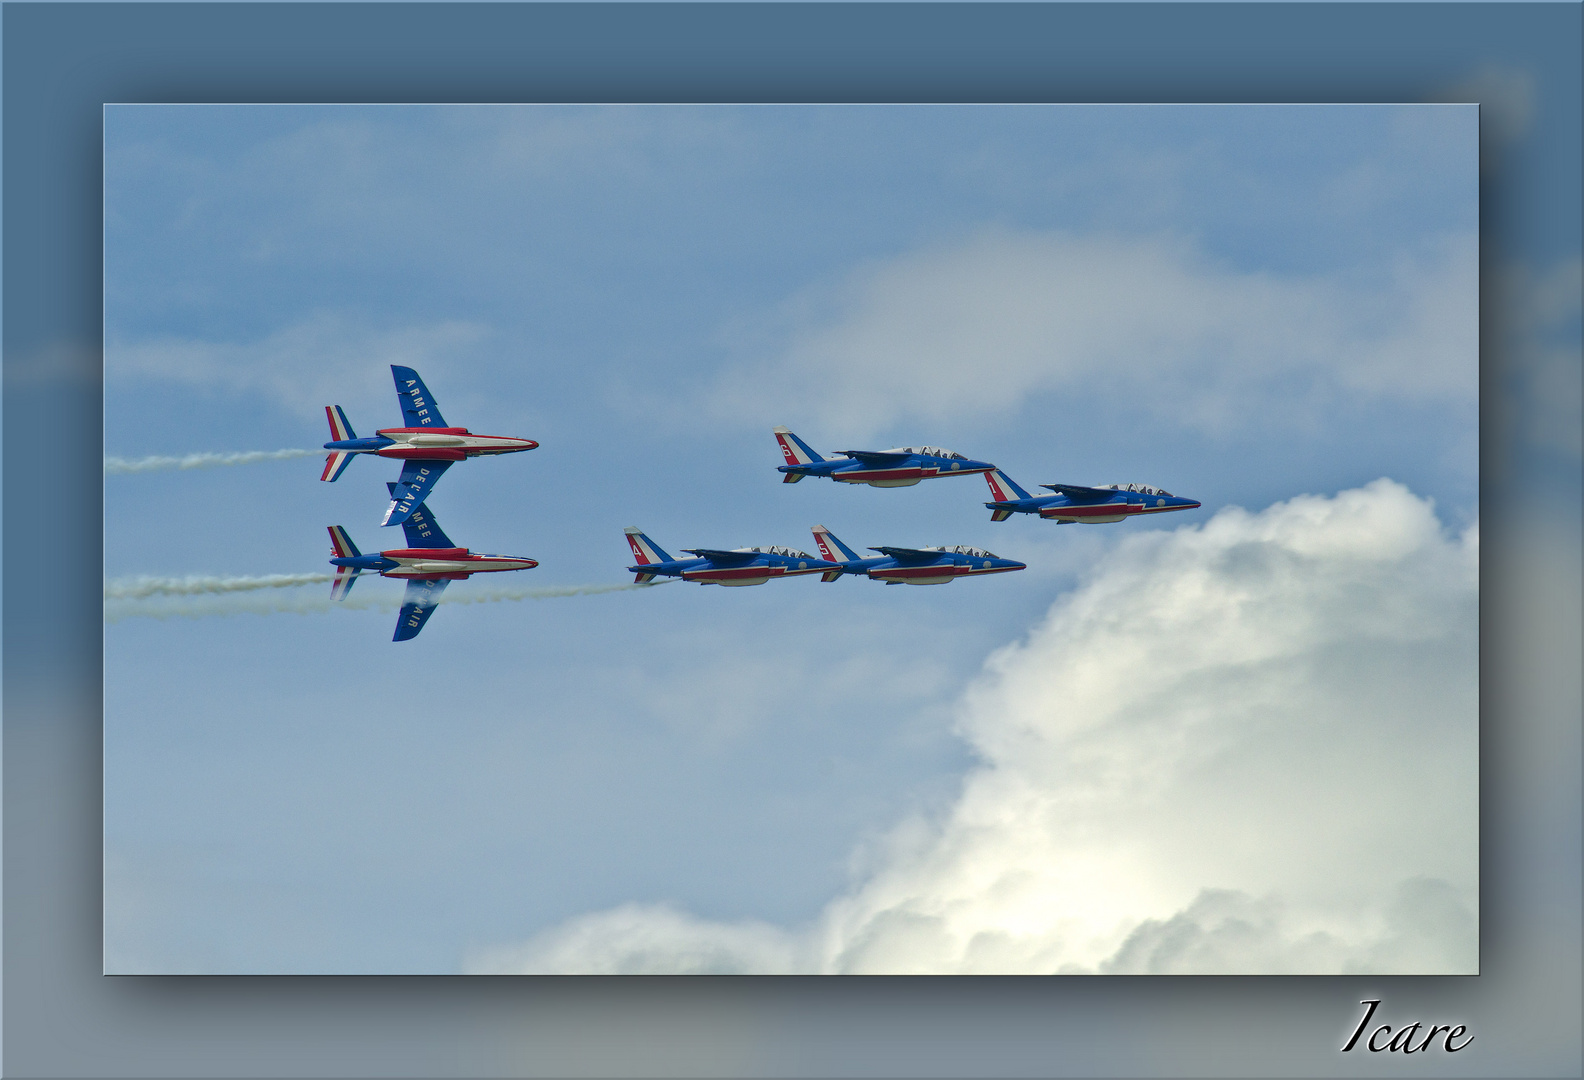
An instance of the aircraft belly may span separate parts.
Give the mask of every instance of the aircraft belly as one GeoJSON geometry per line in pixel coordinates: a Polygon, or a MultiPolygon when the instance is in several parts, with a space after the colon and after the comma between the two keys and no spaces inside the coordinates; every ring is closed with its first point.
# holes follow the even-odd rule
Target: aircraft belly
{"type": "Polygon", "coordinates": [[[833,479],[848,483],[859,483],[877,487],[898,487],[915,485],[928,475],[924,469],[917,467],[910,467],[901,469],[875,469],[853,470],[831,473],[833,479]]]}
{"type": "Polygon", "coordinates": [[[683,572],[684,580],[725,585],[751,585],[762,584],[772,576],[778,576],[781,572],[780,568],[760,566],[752,566],[722,569],[707,569],[683,572]]]}
{"type": "Polygon", "coordinates": [[[1125,504],[1098,504],[1093,506],[1066,506],[1042,509],[1040,513],[1040,517],[1064,519],[1081,522],[1104,523],[1120,521],[1134,511],[1125,504]]]}
{"type": "Polygon", "coordinates": [[[905,567],[893,568],[871,572],[871,577],[890,582],[902,582],[912,584],[932,584],[945,583],[966,572],[968,568],[953,566],[927,566],[925,567],[905,567]]]}

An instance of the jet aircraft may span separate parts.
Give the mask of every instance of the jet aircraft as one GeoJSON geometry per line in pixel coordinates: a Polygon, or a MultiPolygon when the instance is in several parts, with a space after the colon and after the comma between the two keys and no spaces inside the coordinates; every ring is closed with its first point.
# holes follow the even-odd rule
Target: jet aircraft
{"type": "Polygon", "coordinates": [[[966,546],[911,548],[889,547],[871,547],[879,556],[862,558],[821,524],[812,529],[817,546],[826,559],[839,565],[821,576],[823,581],[834,581],[844,573],[861,574],[888,584],[930,585],[950,582],[960,577],[1016,571],[1027,568],[1025,563],[999,557],[982,549],[966,546]]]}
{"type": "MultiPolygon", "coordinates": [[[[332,599],[344,600],[360,573],[376,572],[382,576],[407,579],[407,587],[392,641],[410,640],[418,635],[451,580],[465,579],[475,573],[522,570],[537,567],[537,561],[530,558],[474,553],[453,543],[440,528],[428,508],[421,502],[402,523],[408,547],[363,555],[340,526],[329,526],[333,554],[330,562],[337,567],[332,586],[332,599]]],[[[394,497],[397,485],[388,483],[394,497]]]]}
{"type": "Polygon", "coordinates": [[[822,476],[841,482],[883,487],[911,486],[929,478],[987,473],[996,467],[992,464],[965,458],[956,452],[932,446],[902,447],[884,451],[839,451],[840,457],[823,458],[797,436],[784,427],[775,427],[774,432],[787,464],[776,468],[784,474],[783,483],[796,483],[806,476],[822,476]]]}
{"type": "Polygon", "coordinates": [[[403,524],[430,493],[435,483],[451,464],[469,457],[528,451],[540,445],[532,439],[471,434],[467,428],[447,427],[432,397],[414,369],[391,365],[405,426],[378,430],[373,437],[357,438],[340,406],[325,406],[333,441],[323,445],[332,452],[328,457],[320,480],[330,482],[337,480],[358,453],[403,460],[402,472],[382,525],[403,524]]]}
{"type": "Polygon", "coordinates": [[[1171,494],[1165,490],[1139,484],[1116,484],[1089,486],[1062,484],[1040,485],[1056,494],[1045,496],[1032,496],[998,469],[985,474],[994,501],[984,503],[992,512],[992,520],[1004,521],[1014,513],[1030,513],[1062,523],[1103,523],[1121,521],[1127,517],[1198,508],[1201,502],[1171,494]]]}
{"type": "Polygon", "coordinates": [[[828,572],[837,569],[836,564],[787,547],[749,547],[731,550],[705,549],[682,549],[696,558],[686,560],[674,559],[636,527],[629,527],[624,530],[637,564],[627,568],[635,574],[637,583],[651,583],[656,576],[676,577],[686,581],[727,586],[759,585],[773,578],[828,572]]]}

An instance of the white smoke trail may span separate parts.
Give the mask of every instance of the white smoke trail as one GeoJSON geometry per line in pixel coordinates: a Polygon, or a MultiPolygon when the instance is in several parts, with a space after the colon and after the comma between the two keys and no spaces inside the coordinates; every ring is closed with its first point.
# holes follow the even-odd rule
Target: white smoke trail
{"type": "MultiPolygon", "coordinates": [[[[310,593],[291,586],[328,583],[332,577],[323,573],[242,578],[197,577],[160,579],[144,577],[109,581],[105,585],[104,622],[113,623],[132,617],[171,618],[198,618],[248,613],[259,614],[280,613],[319,614],[341,609],[397,611],[401,605],[404,590],[365,586],[341,601],[333,601],[327,590],[310,593]]],[[[568,597],[649,588],[653,585],[634,583],[529,587],[481,584],[454,586],[440,597],[443,604],[468,604],[568,597]]]]}
{"type": "Polygon", "coordinates": [[[106,600],[141,599],[156,596],[186,596],[240,592],[327,583],[333,579],[332,573],[312,573],[230,577],[193,575],[177,578],[142,576],[105,581],[104,596],[106,600]]]}
{"type": "Polygon", "coordinates": [[[225,453],[203,452],[178,457],[170,456],[151,456],[138,459],[127,459],[107,456],[103,462],[106,475],[183,469],[192,469],[249,464],[266,461],[292,459],[320,455],[326,451],[314,449],[283,449],[274,451],[254,451],[225,453]]]}

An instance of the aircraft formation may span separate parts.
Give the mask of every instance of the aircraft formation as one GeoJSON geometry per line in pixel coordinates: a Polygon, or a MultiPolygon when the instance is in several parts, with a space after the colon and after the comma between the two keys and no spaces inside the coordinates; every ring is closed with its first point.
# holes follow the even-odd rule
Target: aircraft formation
{"type": "MultiPolygon", "coordinates": [[[[526,557],[479,554],[453,544],[424,503],[442,474],[454,463],[473,457],[514,453],[537,448],[537,441],[518,437],[475,435],[466,428],[447,426],[433,397],[413,368],[391,365],[405,426],[377,430],[373,437],[357,438],[340,406],[325,406],[332,438],[321,481],[335,482],[355,457],[364,454],[401,460],[399,480],[387,483],[390,501],[381,525],[402,525],[408,546],[362,555],[342,526],[329,526],[335,572],[331,596],[344,600],[360,573],[407,580],[407,586],[393,641],[411,640],[421,631],[449,582],[475,574],[532,569],[538,561],[526,557]]],[[[985,505],[996,522],[1024,513],[1062,524],[1118,522],[1134,516],[1197,508],[1202,504],[1144,484],[1045,484],[1050,495],[1033,496],[993,465],[936,446],[910,446],[877,451],[845,450],[822,456],[790,430],[777,426],[773,432],[786,463],[777,467],[785,484],[811,476],[871,487],[908,487],[933,478],[984,475],[992,497],[985,505]]],[[[891,584],[926,585],[1025,569],[1027,565],[969,545],[925,547],[873,546],[876,556],[863,557],[820,524],[811,529],[820,557],[784,546],[680,549],[690,558],[674,558],[636,527],[625,528],[636,583],[651,584],[662,578],[734,587],[762,584],[773,579],[817,574],[827,583],[848,575],[891,584]]]]}
{"type": "Polygon", "coordinates": [[[424,502],[440,477],[453,464],[471,457],[512,453],[535,449],[539,444],[527,438],[475,435],[465,428],[447,426],[432,395],[413,368],[390,365],[405,426],[377,430],[374,437],[357,438],[340,406],[325,406],[332,437],[323,447],[330,451],[320,480],[336,482],[356,455],[367,454],[403,461],[399,480],[386,483],[390,501],[381,525],[402,525],[408,546],[362,555],[342,526],[329,526],[335,576],[331,585],[333,599],[345,600],[357,576],[368,572],[408,581],[392,641],[411,640],[421,631],[451,580],[465,580],[473,574],[533,569],[539,563],[532,558],[475,553],[450,541],[424,502]]]}

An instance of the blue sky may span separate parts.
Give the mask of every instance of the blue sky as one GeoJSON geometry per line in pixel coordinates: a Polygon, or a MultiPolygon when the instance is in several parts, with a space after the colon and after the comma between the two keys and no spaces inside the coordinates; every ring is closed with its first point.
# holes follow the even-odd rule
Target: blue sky
{"type": "MultiPolygon", "coordinates": [[[[341,403],[360,435],[398,420],[388,364],[418,367],[452,424],[539,440],[540,450],[452,469],[430,506],[458,543],[540,559],[525,585],[593,585],[626,581],[622,525],[639,524],[666,547],[808,544],[817,521],[853,545],[971,543],[1029,563],[1027,572],[933,589],[793,580],[744,591],[685,587],[442,607],[414,646],[390,644],[391,609],[119,619],[106,625],[106,969],[133,971],[457,971],[534,939],[592,966],[560,930],[603,911],[670,912],[706,940],[720,926],[834,926],[832,908],[897,874],[898,825],[944,837],[1000,745],[979,714],[987,658],[1071,639],[1073,600],[1202,548],[1185,533],[1153,557],[1125,544],[1144,527],[991,523],[973,478],[892,491],[778,482],[771,426],[784,423],[821,450],[928,442],[994,461],[1022,483],[1142,481],[1202,500],[1189,531],[1221,512],[1364,489],[1372,537],[1413,535],[1389,557],[1446,568],[1447,595],[1403,599],[1414,611],[1462,610],[1456,565],[1477,515],[1477,111],[1473,106],[1003,107],[107,107],[105,452],[120,457],[315,447],[326,438],[322,405],[341,403]]],[[[379,523],[392,464],[359,460],[331,486],[309,459],[106,477],[106,577],[313,573],[329,555],[324,525],[341,523],[365,550],[397,542],[379,523]]],[[[1220,867],[1198,886],[1246,891],[1254,904],[1289,887],[1220,867]]],[[[1307,502],[1218,532],[1229,546],[1281,531],[1307,502]]],[[[1434,679],[1467,642],[1419,648],[1418,678],[1434,679]]],[[[1358,640],[1340,632],[1292,639],[1298,658],[1358,640]]],[[[1144,921],[1191,910],[1165,887],[1144,921]]],[[[398,596],[396,583],[364,580],[355,595],[398,596]]]]}

